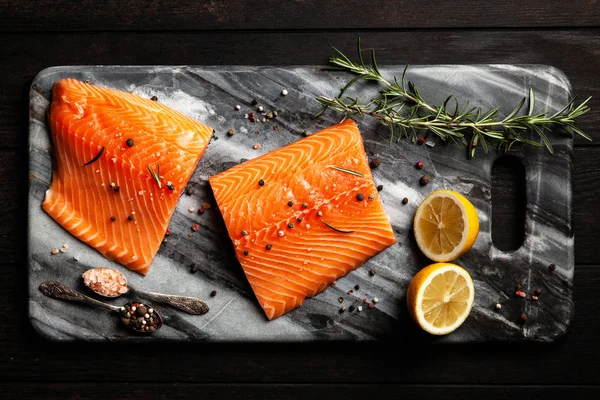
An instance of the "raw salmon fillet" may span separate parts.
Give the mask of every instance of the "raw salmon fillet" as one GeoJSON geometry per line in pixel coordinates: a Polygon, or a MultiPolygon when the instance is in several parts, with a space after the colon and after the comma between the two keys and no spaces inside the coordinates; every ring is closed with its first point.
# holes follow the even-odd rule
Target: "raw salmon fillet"
{"type": "Polygon", "coordinates": [[[359,130],[353,120],[345,121],[209,178],[218,206],[223,216],[238,259],[253,290],[268,319],[274,319],[300,306],[305,298],[313,296],[327,288],[331,283],[355,269],[368,259],[396,242],[394,234],[375,187],[359,130]]]}
{"type": "Polygon", "coordinates": [[[74,236],[96,249],[106,257],[142,274],[146,274],[160,245],[179,198],[212,136],[212,128],[193,120],[174,110],[155,101],[120,91],[96,86],[72,79],[62,79],[54,85],[48,118],[55,152],[52,182],[46,193],[42,206],[47,213],[74,236]],[[160,177],[156,180],[149,171],[157,173],[160,165],[160,177]],[[99,154],[99,159],[84,166],[99,154]],[[128,138],[133,140],[133,145],[127,145],[128,138]]]}

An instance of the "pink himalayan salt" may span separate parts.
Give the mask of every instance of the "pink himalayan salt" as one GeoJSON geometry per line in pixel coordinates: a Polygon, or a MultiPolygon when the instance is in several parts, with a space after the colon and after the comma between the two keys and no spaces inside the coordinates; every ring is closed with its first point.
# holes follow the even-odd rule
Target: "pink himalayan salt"
{"type": "Polygon", "coordinates": [[[88,270],[82,275],[85,285],[98,294],[109,297],[116,297],[127,292],[128,291],[127,280],[121,273],[111,268],[94,268],[88,270]]]}

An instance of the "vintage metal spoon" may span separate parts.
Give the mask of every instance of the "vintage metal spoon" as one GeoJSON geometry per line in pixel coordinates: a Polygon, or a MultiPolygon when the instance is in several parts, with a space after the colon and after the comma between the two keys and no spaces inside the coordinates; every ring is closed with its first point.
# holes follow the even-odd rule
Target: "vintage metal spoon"
{"type": "Polygon", "coordinates": [[[105,309],[119,314],[121,321],[127,328],[140,333],[151,333],[159,329],[163,324],[161,315],[149,305],[144,305],[139,302],[127,302],[123,307],[118,307],[98,301],[82,294],[79,292],[59,282],[53,281],[47,281],[40,284],[39,289],[45,295],[54,299],[83,303],[89,305],[105,309]],[[140,310],[143,306],[145,308],[140,310]]]}
{"type": "Polygon", "coordinates": [[[101,267],[97,268],[93,268],[87,271],[82,275],[85,285],[99,295],[108,298],[114,298],[128,292],[154,301],[168,304],[187,313],[194,315],[202,315],[209,311],[208,305],[203,301],[197,298],[192,297],[164,294],[135,289],[129,285],[124,275],[120,272],[114,269],[106,267],[101,267]],[[98,279],[93,279],[93,275],[103,275],[104,279],[109,279],[113,288],[108,295],[103,284],[98,283],[98,279]],[[108,271],[108,274],[103,274],[104,271],[108,271]]]}

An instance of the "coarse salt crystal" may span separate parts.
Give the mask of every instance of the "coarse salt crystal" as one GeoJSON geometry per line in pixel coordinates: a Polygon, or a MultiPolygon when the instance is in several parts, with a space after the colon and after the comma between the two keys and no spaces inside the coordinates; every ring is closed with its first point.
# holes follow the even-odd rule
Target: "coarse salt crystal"
{"type": "Polygon", "coordinates": [[[115,297],[128,291],[127,282],[125,278],[117,271],[110,268],[95,268],[87,271],[82,275],[85,285],[97,293],[104,296],[111,297],[115,297]]]}

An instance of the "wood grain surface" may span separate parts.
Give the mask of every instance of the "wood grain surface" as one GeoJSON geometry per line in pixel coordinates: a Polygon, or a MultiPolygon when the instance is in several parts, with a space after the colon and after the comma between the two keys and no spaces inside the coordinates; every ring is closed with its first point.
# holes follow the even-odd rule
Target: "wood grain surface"
{"type": "MultiPolygon", "coordinates": [[[[4,398],[105,398],[115,393],[118,398],[185,398],[201,394],[215,398],[311,398],[316,392],[327,398],[380,398],[391,393],[409,396],[436,395],[440,398],[486,397],[493,400],[514,397],[541,398],[553,394],[581,398],[599,390],[600,362],[599,309],[600,267],[599,233],[600,201],[600,7],[595,0],[481,2],[471,0],[416,2],[370,2],[359,7],[357,1],[335,1],[259,2],[173,1],[168,8],[165,2],[136,0],[128,2],[107,1],[101,8],[93,1],[72,2],[53,0],[34,2],[0,0],[0,251],[0,390],[4,398]],[[375,47],[380,63],[432,64],[437,63],[537,63],[553,65],[566,73],[579,97],[593,96],[591,112],[579,124],[595,139],[592,143],[577,139],[574,158],[575,270],[574,288],[576,316],[565,339],[551,346],[439,346],[409,351],[405,343],[302,345],[192,345],[146,346],[58,345],[41,340],[27,322],[26,284],[27,88],[38,71],[51,65],[128,64],[325,64],[332,44],[352,53],[358,35],[366,48],[375,47]]],[[[513,241],[508,230],[498,232],[500,240],[513,241]]]]}

